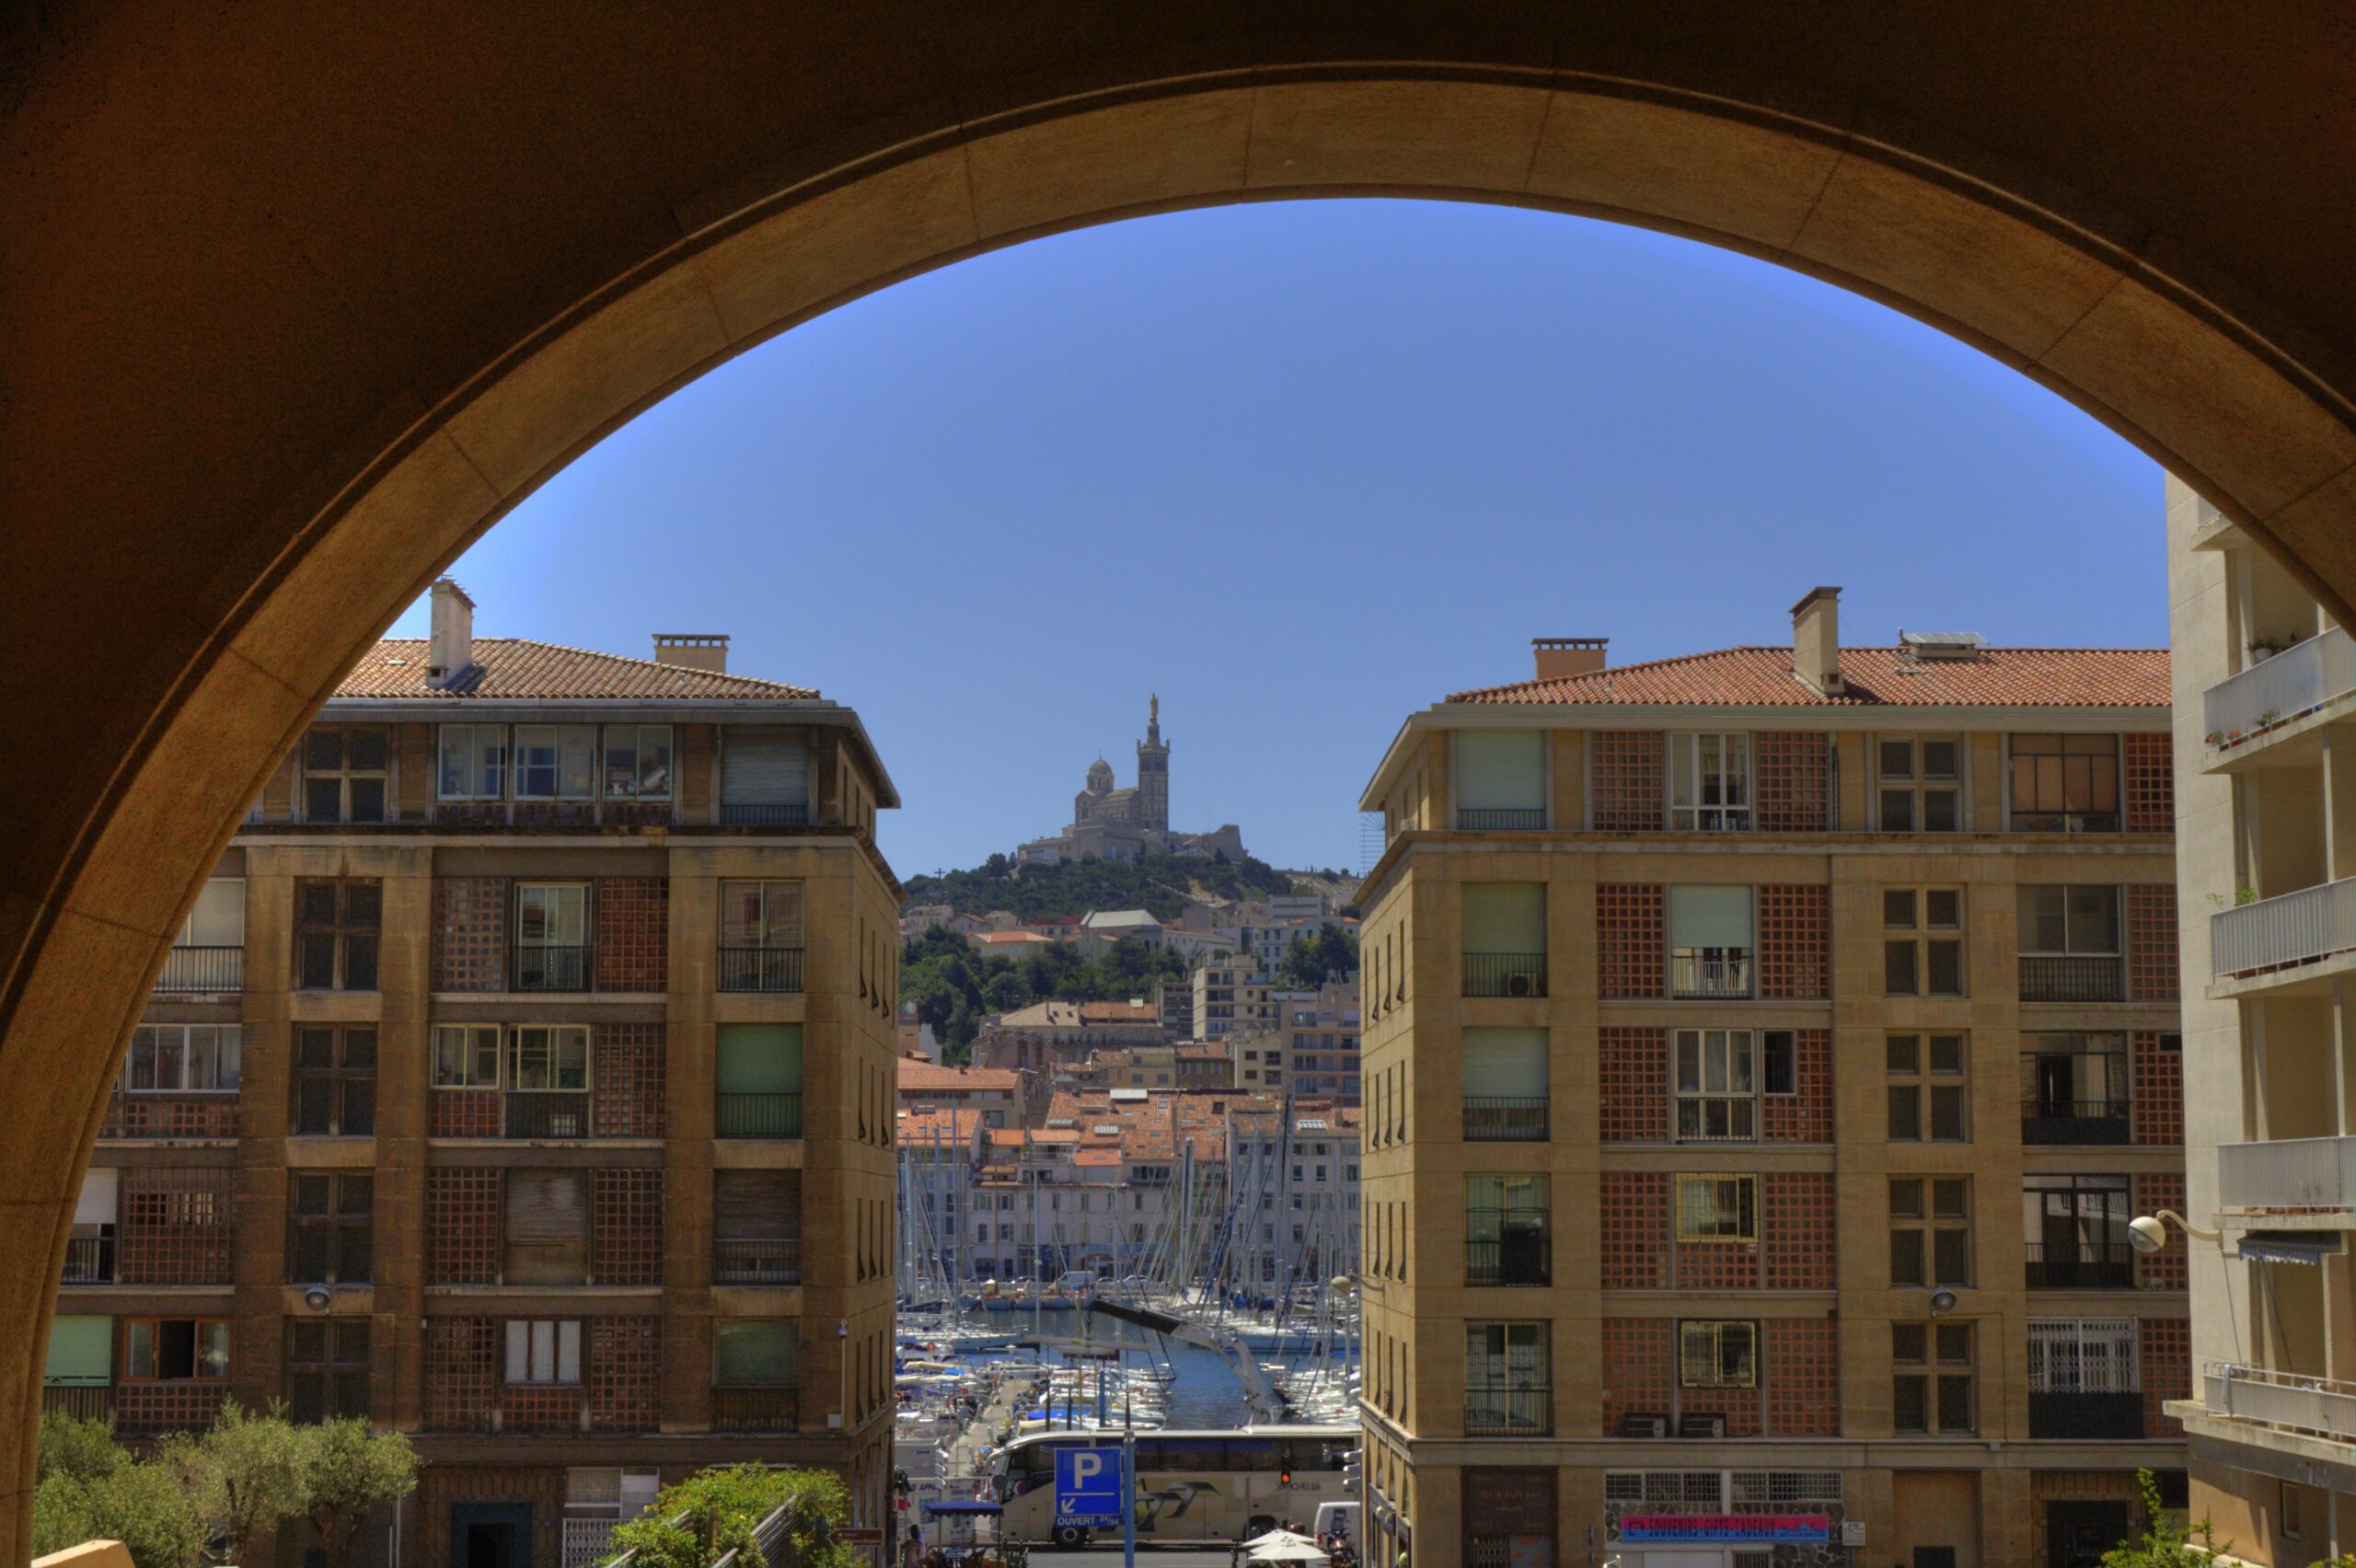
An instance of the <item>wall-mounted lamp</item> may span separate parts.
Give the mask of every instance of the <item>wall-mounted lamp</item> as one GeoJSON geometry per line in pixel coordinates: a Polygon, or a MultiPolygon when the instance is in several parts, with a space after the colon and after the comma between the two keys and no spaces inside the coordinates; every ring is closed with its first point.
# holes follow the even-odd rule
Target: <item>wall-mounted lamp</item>
{"type": "Polygon", "coordinates": [[[1936,1316],[1953,1311],[1958,1304],[1958,1297],[1952,1289],[1942,1288],[1934,1292],[1929,1300],[1932,1315],[1936,1316]]]}
{"type": "Polygon", "coordinates": [[[303,1299],[305,1305],[312,1310],[321,1312],[328,1310],[331,1303],[331,1296],[328,1290],[315,1286],[306,1291],[303,1299]]]}

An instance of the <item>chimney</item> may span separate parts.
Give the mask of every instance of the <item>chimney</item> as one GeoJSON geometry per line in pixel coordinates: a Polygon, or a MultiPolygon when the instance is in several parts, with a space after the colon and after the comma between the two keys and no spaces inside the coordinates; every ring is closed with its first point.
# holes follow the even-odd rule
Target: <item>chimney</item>
{"type": "Polygon", "coordinates": [[[1838,614],[1839,587],[1819,586],[1813,589],[1792,607],[1795,676],[1801,684],[1821,696],[1839,696],[1844,689],[1839,664],[1838,614]]]}
{"type": "Polygon", "coordinates": [[[1602,670],[1606,664],[1607,638],[1532,638],[1535,673],[1534,678],[1542,681],[1580,675],[1602,670]]]}
{"type": "Polygon", "coordinates": [[[430,686],[446,689],[459,683],[471,667],[471,626],[474,603],[454,580],[445,577],[434,582],[431,588],[430,628],[427,678],[430,686]]]}
{"type": "Polygon", "coordinates": [[[722,674],[726,674],[729,636],[725,634],[654,634],[654,663],[722,674]]]}

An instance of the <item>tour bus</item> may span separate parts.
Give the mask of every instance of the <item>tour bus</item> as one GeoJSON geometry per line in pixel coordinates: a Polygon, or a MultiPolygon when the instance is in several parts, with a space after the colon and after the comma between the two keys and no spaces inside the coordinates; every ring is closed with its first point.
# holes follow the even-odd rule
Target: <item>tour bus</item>
{"type": "MultiPolygon", "coordinates": [[[[1345,1490],[1344,1456],[1357,1447],[1358,1428],[1354,1424],[1255,1425],[1240,1430],[1158,1430],[1137,1433],[1136,1537],[1139,1544],[1230,1544],[1262,1533],[1288,1520],[1306,1533],[1322,1503],[1352,1500],[1345,1490]]],[[[1028,1545],[1084,1546],[1091,1528],[1057,1520],[1054,1454],[1058,1448],[1097,1447],[1118,1452],[1122,1440],[1119,1430],[1036,1433],[1019,1436],[998,1452],[995,1463],[1003,1540],[1028,1545]]],[[[1098,1528],[1108,1540],[1119,1538],[1116,1525],[1098,1528]]]]}

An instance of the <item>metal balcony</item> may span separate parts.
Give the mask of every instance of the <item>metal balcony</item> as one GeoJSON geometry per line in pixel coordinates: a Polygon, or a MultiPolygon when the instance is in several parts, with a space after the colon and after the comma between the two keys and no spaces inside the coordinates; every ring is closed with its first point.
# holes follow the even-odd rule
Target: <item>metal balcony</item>
{"type": "Polygon", "coordinates": [[[2218,1147],[2221,1209],[2248,1213],[2340,1213],[2356,1222],[2356,1136],[2327,1136],[2227,1144],[2218,1147]]]}
{"type": "Polygon", "coordinates": [[[2356,645],[2344,630],[2335,628],[2290,647],[2209,688],[2203,695],[2204,731],[2216,738],[2210,744],[2228,751],[2270,727],[2294,720],[2335,699],[2356,693],[2356,645]]]}
{"type": "Polygon", "coordinates": [[[528,1090],[506,1093],[502,1112],[503,1136],[510,1139],[583,1139],[592,1136],[591,1096],[585,1091],[551,1091],[528,1090]]]}
{"type": "Polygon", "coordinates": [[[68,1285],[112,1284],[115,1280],[115,1237],[110,1236],[77,1236],[69,1239],[63,1270],[62,1284],[68,1285]]]}
{"type": "Polygon", "coordinates": [[[777,826],[806,826],[810,821],[810,809],[807,802],[723,802],[721,806],[721,822],[726,825],[777,826]]]}
{"type": "Polygon", "coordinates": [[[1542,830],[1546,824],[1546,811],[1542,808],[1460,808],[1455,813],[1457,829],[1468,831],[1527,831],[1542,830]]]}
{"type": "Polygon", "coordinates": [[[2027,1288],[2033,1290],[2094,1290],[2131,1289],[2135,1286],[2133,1258],[2123,1247],[2116,1251],[2050,1249],[2038,1240],[2025,1243],[2027,1288]]]}
{"type": "Polygon", "coordinates": [[[1496,953],[1469,951],[1462,954],[1462,995],[1469,997],[1543,997],[1547,995],[1546,956],[1544,952],[1496,953]]]}
{"type": "Polygon", "coordinates": [[[243,946],[174,946],[153,988],[159,993],[202,994],[236,992],[242,989],[243,946]]]}
{"type": "Polygon", "coordinates": [[[718,1285],[789,1286],[801,1283],[800,1239],[793,1238],[757,1239],[719,1238],[713,1241],[713,1284],[718,1285]]]}
{"type": "Polygon", "coordinates": [[[2315,962],[2356,950],[2356,879],[2342,879],[2219,912],[2212,917],[2212,975],[2217,979],[2247,976],[2315,962]]]}
{"type": "Polygon", "coordinates": [[[1686,954],[1672,955],[1671,996],[1678,999],[1743,999],[1752,995],[1752,958],[1748,952],[1727,957],[1707,958],[1686,954]]]}
{"type": "Polygon", "coordinates": [[[42,1389],[41,1410],[43,1413],[58,1412],[79,1419],[112,1423],[114,1408],[112,1386],[105,1384],[47,1384],[42,1389]]]}
{"type": "Polygon", "coordinates": [[[2023,955],[2019,960],[2019,1000],[2037,1003],[2113,1002],[2125,1000],[2124,966],[2119,955],[2023,955]]]}
{"type": "Polygon", "coordinates": [[[780,1139],[802,1137],[803,1094],[796,1092],[753,1093],[722,1091],[715,1097],[715,1136],[725,1138],[780,1139]]]}
{"type": "Polygon", "coordinates": [[[2089,1101],[2030,1101],[2023,1105],[2022,1141],[2025,1145],[2126,1145],[2131,1142],[2131,1104],[2124,1098],[2089,1101]]]}
{"type": "Polygon", "coordinates": [[[1549,1096],[1465,1096],[1462,1102],[1464,1141],[1545,1141],[1549,1136],[1549,1096]]]}
{"type": "Polygon", "coordinates": [[[771,993],[801,993],[804,988],[804,951],[800,948],[754,947],[729,947],[719,949],[718,988],[721,992],[771,993]]]}
{"type": "Polygon", "coordinates": [[[1550,1387],[1467,1387],[1464,1431],[1467,1435],[1545,1435],[1551,1431],[1552,1395],[1550,1387]]]}
{"type": "Polygon", "coordinates": [[[2203,1401],[2208,1415],[2346,1443],[2356,1443],[2356,1383],[2232,1363],[2211,1363],[2203,1374],[2203,1401]]]}
{"type": "Polygon", "coordinates": [[[579,992],[588,990],[589,950],[585,945],[563,946],[518,946],[514,957],[516,991],[579,992]]]}
{"type": "Polygon", "coordinates": [[[2143,1398],[2140,1391],[2043,1391],[2032,1389],[2029,1395],[2029,1435],[2033,1439],[2131,1440],[2145,1437],[2143,1398]]]}
{"type": "Polygon", "coordinates": [[[712,1390],[711,1429],[715,1431],[753,1432],[792,1432],[798,1430],[799,1389],[795,1387],[716,1387],[712,1390]]]}

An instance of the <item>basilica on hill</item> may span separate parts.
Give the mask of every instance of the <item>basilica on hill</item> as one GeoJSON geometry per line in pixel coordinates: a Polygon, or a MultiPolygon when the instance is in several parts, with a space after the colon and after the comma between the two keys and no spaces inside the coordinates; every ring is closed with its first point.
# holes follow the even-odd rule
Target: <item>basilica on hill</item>
{"type": "Polygon", "coordinates": [[[1170,748],[1160,734],[1158,694],[1150,698],[1146,737],[1137,744],[1138,783],[1118,789],[1113,767],[1101,755],[1088,768],[1083,788],[1073,798],[1072,821],[1060,835],[1024,842],[1016,852],[1017,863],[1049,863],[1096,859],[1128,859],[1155,855],[1224,855],[1231,860],[1245,858],[1239,827],[1231,824],[1203,833],[1172,832],[1169,825],[1170,748]]]}

